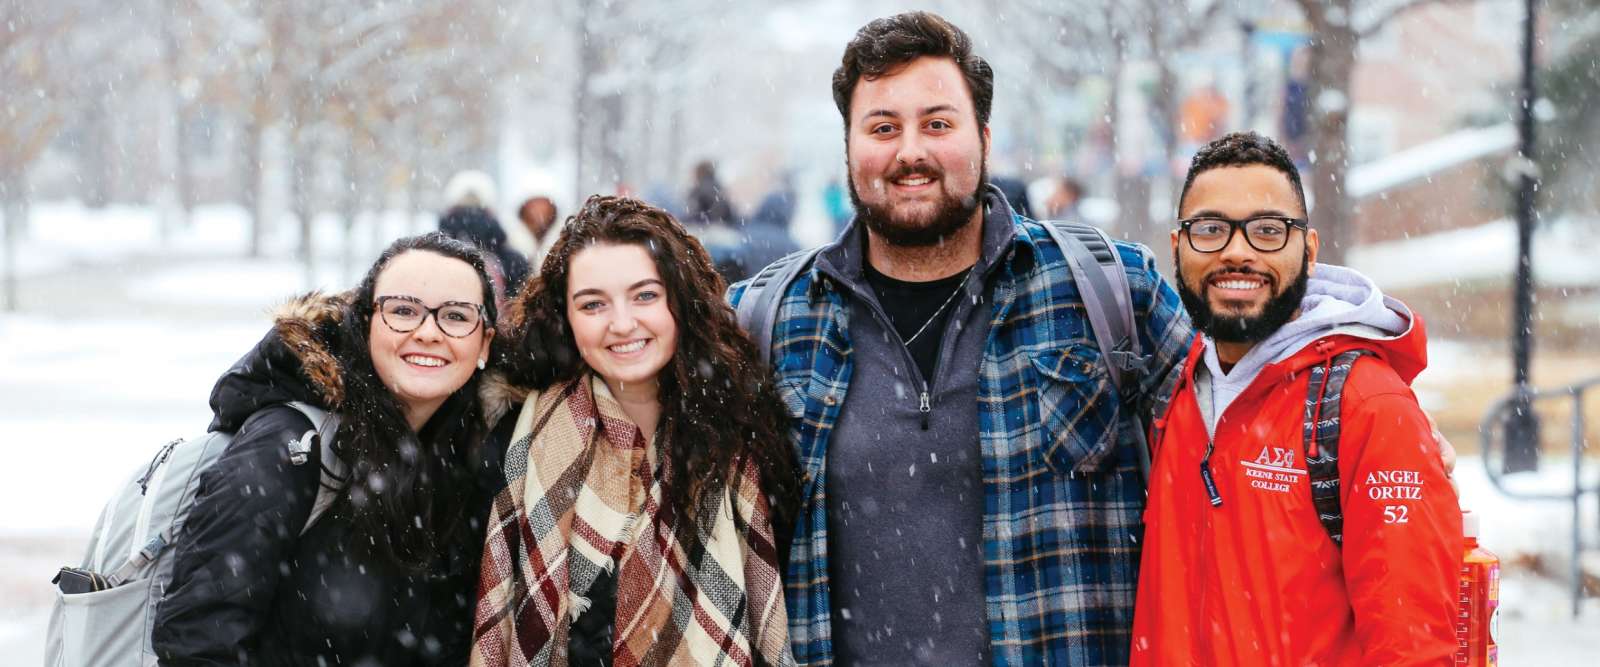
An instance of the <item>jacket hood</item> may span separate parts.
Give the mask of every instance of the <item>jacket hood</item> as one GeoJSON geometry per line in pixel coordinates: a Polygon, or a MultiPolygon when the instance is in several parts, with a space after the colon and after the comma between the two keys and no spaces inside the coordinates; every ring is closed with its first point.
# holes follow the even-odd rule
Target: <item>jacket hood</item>
{"type": "Polygon", "coordinates": [[[1250,349],[1226,374],[1222,372],[1214,341],[1204,334],[1197,338],[1196,363],[1204,365],[1210,379],[1218,416],[1267,366],[1278,365],[1288,373],[1321,363],[1347,350],[1359,348],[1374,351],[1408,384],[1426,365],[1426,341],[1422,323],[1402,302],[1383,294],[1372,280],[1350,268],[1318,263],[1309,279],[1299,316],[1250,349]]]}
{"type": "Polygon", "coordinates": [[[338,410],[344,399],[343,377],[332,343],[338,323],[342,320],[344,296],[313,292],[293,299],[276,309],[272,329],[218,380],[211,393],[210,404],[214,417],[211,430],[237,430],[250,415],[269,405],[294,401],[306,402],[330,410],[338,410]]]}

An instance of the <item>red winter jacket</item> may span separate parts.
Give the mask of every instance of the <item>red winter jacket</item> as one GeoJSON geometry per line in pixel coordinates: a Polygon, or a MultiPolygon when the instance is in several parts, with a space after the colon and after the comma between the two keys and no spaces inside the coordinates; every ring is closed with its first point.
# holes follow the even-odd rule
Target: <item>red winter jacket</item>
{"type": "Polygon", "coordinates": [[[1407,384],[1426,365],[1421,320],[1395,340],[1336,335],[1319,338],[1280,362],[1267,364],[1217,420],[1210,464],[1222,503],[1213,508],[1199,470],[1209,442],[1192,381],[1205,344],[1197,337],[1183,368],[1184,375],[1155,443],[1132,650],[1132,665],[1281,665],[1286,667],[1364,665],[1449,665],[1455,647],[1452,622],[1462,542],[1461,513],[1426,419],[1407,384]],[[1376,352],[1355,362],[1343,390],[1339,463],[1344,524],[1342,549],[1332,542],[1312,505],[1301,426],[1310,368],[1355,347],[1376,352]]]}

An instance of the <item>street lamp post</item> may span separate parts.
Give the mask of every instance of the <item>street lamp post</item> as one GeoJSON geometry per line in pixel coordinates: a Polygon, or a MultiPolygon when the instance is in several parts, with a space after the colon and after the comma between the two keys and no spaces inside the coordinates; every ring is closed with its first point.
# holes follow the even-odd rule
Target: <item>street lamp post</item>
{"type": "Polygon", "coordinates": [[[1532,339],[1532,313],[1534,293],[1531,253],[1531,243],[1536,214],[1536,187],[1538,172],[1535,160],[1535,50],[1536,0],[1525,0],[1519,123],[1520,153],[1515,160],[1517,185],[1516,210],[1518,237],[1518,252],[1515,276],[1512,344],[1516,398],[1506,424],[1506,455],[1503,469],[1506,473],[1537,469],[1539,455],[1539,424],[1527,394],[1530,384],[1530,363],[1532,339]]]}

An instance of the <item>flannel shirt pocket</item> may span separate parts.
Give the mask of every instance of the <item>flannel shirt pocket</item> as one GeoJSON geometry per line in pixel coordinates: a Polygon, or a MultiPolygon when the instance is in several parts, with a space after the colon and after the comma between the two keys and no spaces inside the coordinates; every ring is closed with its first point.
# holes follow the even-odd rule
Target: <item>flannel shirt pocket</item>
{"type": "Polygon", "coordinates": [[[806,383],[790,380],[780,380],[777,385],[776,389],[787,413],[793,419],[804,419],[807,405],[806,396],[806,383]]]}
{"type": "Polygon", "coordinates": [[[1099,350],[1093,343],[1080,343],[1032,355],[1031,359],[1042,430],[1040,454],[1048,468],[1059,474],[1084,472],[1094,467],[1113,448],[1117,407],[1114,392],[1099,350]]]}

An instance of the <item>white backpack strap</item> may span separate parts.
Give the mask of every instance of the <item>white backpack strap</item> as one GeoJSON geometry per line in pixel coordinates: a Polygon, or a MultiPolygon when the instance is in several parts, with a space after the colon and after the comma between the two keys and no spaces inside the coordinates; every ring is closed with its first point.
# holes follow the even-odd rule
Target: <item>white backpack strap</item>
{"type": "MultiPolygon", "coordinates": [[[[318,450],[320,471],[317,495],[310,514],[300,534],[304,534],[336,501],[346,482],[346,467],[333,450],[332,442],[340,422],[339,415],[302,402],[292,402],[287,404],[308,418],[314,428],[287,443],[291,464],[300,466],[309,460],[309,453],[313,448],[318,450]]],[[[140,573],[172,543],[178,524],[168,526],[145,543],[131,546],[128,559],[106,578],[110,587],[118,586],[140,573]]],[[[153,498],[159,490],[167,468],[158,462],[152,465],[153,473],[144,478],[146,498],[153,498]]],[[[136,535],[142,535],[148,528],[150,508],[148,499],[136,519],[136,535]]],[[[158,456],[160,460],[178,440],[168,444],[158,456]]]]}
{"type": "Polygon", "coordinates": [[[317,495],[307,520],[299,534],[304,535],[331,507],[337,500],[347,481],[346,465],[338,457],[333,447],[334,437],[340,423],[340,416],[304,402],[292,402],[288,404],[311,420],[314,428],[288,444],[291,462],[299,466],[310,459],[310,451],[315,448],[318,452],[318,465],[320,469],[317,495]]]}

